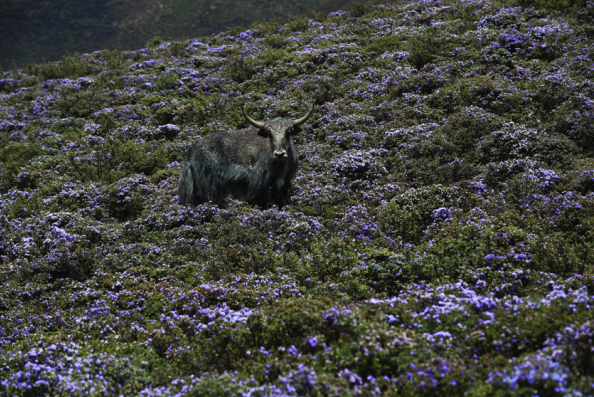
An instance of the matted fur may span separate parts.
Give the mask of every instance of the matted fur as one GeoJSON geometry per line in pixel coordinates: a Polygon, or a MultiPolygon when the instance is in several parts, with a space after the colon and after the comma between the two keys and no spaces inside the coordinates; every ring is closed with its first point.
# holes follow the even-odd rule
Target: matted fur
{"type": "Polygon", "coordinates": [[[212,134],[196,142],[188,149],[185,162],[180,175],[179,186],[179,195],[180,203],[194,205],[209,202],[220,204],[225,196],[232,195],[237,198],[264,207],[268,204],[270,191],[277,206],[282,206],[283,197],[286,196],[299,164],[292,137],[298,131],[298,127],[293,127],[293,120],[274,119],[264,122],[266,128],[260,129],[253,127],[240,130],[212,134]]]}

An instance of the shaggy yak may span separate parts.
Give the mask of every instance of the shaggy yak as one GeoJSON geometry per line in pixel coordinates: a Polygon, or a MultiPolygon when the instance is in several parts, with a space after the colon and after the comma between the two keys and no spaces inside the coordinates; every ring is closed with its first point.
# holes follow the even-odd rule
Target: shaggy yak
{"type": "Polygon", "coordinates": [[[209,202],[220,204],[223,198],[228,194],[264,208],[268,203],[270,190],[276,206],[282,207],[283,199],[287,194],[298,167],[298,160],[292,136],[299,132],[299,127],[313,114],[314,104],[311,109],[304,117],[294,120],[278,118],[261,122],[256,121],[247,116],[242,106],[242,112],[245,118],[253,127],[245,129],[211,134],[193,144],[188,150],[179,181],[179,203],[194,205],[209,202]]]}

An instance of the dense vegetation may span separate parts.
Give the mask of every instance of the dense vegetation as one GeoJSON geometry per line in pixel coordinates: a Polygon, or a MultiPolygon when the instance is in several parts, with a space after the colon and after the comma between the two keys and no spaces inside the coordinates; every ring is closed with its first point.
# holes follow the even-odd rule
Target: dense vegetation
{"type": "Polygon", "coordinates": [[[245,31],[231,31],[209,38],[159,44],[133,52],[103,51],[3,73],[0,80],[0,394],[29,396],[114,395],[218,395],[581,396],[594,395],[594,121],[594,3],[570,4],[558,11],[552,6],[466,0],[449,6],[427,0],[400,7],[362,6],[313,19],[294,17],[285,24],[263,23],[245,31]],[[238,105],[243,104],[254,119],[301,116],[313,100],[318,109],[295,140],[302,164],[285,207],[262,210],[231,198],[220,208],[207,204],[194,207],[179,206],[176,187],[186,148],[210,133],[247,126],[238,105]]]}

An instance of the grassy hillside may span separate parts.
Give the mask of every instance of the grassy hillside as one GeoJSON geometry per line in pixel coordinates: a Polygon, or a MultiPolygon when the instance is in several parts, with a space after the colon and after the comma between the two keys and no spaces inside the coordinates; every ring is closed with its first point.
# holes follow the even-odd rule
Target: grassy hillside
{"type": "Polygon", "coordinates": [[[219,395],[585,396],[594,394],[594,70],[594,3],[550,5],[471,0],[448,5],[424,0],[405,6],[361,6],[313,19],[294,17],[285,24],[266,23],[182,42],[167,42],[131,52],[103,51],[2,73],[0,84],[0,395],[42,396],[105,395],[219,395]],[[222,208],[207,204],[194,207],[179,206],[177,184],[186,149],[196,140],[215,132],[246,127],[239,104],[256,120],[302,116],[313,100],[317,110],[295,139],[301,165],[286,207],[261,210],[230,197],[222,208]]]}
{"type": "Polygon", "coordinates": [[[33,62],[56,61],[66,54],[85,53],[106,49],[134,50],[143,47],[148,40],[156,36],[166,39],[182,39],[219,33],[233,26],[248,26],[257,21],[275,21],[286,22],[288,15],[304,15],[313,12],[330,12],[348,8],[354,0],[328,0],[324,1],[304,0],[295,1],[291,0],[213,0],[94,0],[90,1],[56,0],[50,2],[43,0],[5,0],[0,7],[0,66],[6,70],[15,63],[20,66],[33,62]]]}

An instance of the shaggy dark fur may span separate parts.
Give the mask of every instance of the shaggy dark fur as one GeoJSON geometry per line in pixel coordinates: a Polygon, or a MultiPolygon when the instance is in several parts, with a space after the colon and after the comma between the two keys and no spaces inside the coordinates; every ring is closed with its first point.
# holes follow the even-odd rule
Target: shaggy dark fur
{"type": "MultiPolygon", "coordinates": [[[[209,202],[220,204],[223,198],[230,194],[239,199],[264,207],[268,204],[270,191],[276,204],[281,208],[283,199],[287,194],[298,167],[298,160],[292,137],[299,130],[294,121],[279,118],[260,123],[262,128],[251,127],[246,129],[212,134],[196,142],[189,148],[179,181],[179,195],[180,203],[193,205],[209,202]]],[[[302,123],[313,111],[313,106],[308,115],[298,121],[302,123]]],[[[251,124],[258,123],[245,116],[251,124]]]]}

